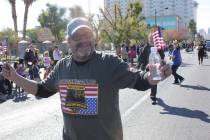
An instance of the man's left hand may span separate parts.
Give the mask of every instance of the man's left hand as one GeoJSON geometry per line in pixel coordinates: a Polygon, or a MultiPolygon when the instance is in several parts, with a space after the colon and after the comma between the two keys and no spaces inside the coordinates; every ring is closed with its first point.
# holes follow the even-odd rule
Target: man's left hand
{"type": "Polygon", "coordinates": [[[170,64],[165,64],[165,61],[163,64],[159,66],[160,73],[161,79],[162,80],[154,80],[152,79],[152,75],[150,73],[151,69],[154,69],[155,67],[149,64],[148,67],[149,67],[148,80],[151,85],[155,85],[159,83],[159,82],[164,80],[172,74],[172,72],[170,64]]]}

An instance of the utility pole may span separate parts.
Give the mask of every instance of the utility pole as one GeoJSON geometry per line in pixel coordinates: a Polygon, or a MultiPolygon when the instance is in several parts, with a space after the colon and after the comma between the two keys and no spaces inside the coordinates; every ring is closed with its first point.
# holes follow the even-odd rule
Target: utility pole
{"type": "MultiPolygon", "coordinates": [[[[155,27],[157,27],[157,11],[155,7],[155,27]]],[[[167,7],[163,9],[167,10],[169,8],[167,7]]]]}
{"type": "Polygon", "coordinates": [[[157,12],[155,8],[155,27],[157,27],[157,12]]]}
{"type": "Polygon", "coordinates": [[[88,6],[89,14],[89,18],[91,16],[90,9],[91,8],[90,4],[90,0],[88,0],[88,6]]]}

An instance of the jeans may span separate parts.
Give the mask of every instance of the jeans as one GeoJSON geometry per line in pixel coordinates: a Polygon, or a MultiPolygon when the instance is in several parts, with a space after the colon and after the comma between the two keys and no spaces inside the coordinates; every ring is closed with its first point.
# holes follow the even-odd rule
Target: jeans
{"type": "Polygon", "coordinates": [[[179,83],[179,79],[181,82],[184,78],[175,72],[178,70],[178,69],[180,65],[172,65],[172,73],[174,77],[174,81],[175,83],[179,83]]]}
{"type": "Polygon", "coordinates": [[[157,91],[157,85],[153,85],[152,87],[151,85],[151,94],[149,95],[156,97],[157,91]]]}
{"type": "Polygon", "coordinates": [[[205,55],[201,54],[198,54],[199,65],[200,64],[204,63],[203,62],[203,56],[205,55]]]}

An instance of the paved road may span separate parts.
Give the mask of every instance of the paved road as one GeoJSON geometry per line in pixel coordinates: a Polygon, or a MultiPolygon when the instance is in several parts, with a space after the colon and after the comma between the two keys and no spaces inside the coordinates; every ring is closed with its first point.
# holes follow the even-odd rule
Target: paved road
{"type": "MultiPolygon", "coordinates": [[[[177,71],[182,74],[186,79],[181,86],[170,84],[174,81],[172,76],[159,84],[158,89],[159,102],[158,105],[152,106],[149,97],[149,90],[145,92],[142,92],[130,89],[125,89],[120,91],[120,107],[122,116],[124,133],[124,140],[174,140],[209,140],[210,138],[210,91],[210,59],[205,59],[203,65],[199,67],[196,52],[188,53],[182,52],[184,65],[177,71]]],[[[16,98],[16,100],[10,100],[0,105],[0,139],[5,140],[61,140],[62,119],[60,107],[60,103],[58,95],[55,95],[47,99],[36,100],[33,96],[28,96],[24,101],[18,100],[23,98],[16,98]]]]}
{"type": "Polygon", "coordinates": [[[147,100],[144,102],[129,115],[123,123],[124,127],[125,140],[180,140],[210,140],[210,75],[210,59],[205,60],[202,66],[198,65],[197,56],[195,52],[193,53],[183,53],[183,60],[184,64],[177,72],[182,74],[186,79],[181,86],[171,84],[173,81],[172,77],[161,83],[158,89],[159,97],[159,105],[151,106],[149,100],[147,100]]]}

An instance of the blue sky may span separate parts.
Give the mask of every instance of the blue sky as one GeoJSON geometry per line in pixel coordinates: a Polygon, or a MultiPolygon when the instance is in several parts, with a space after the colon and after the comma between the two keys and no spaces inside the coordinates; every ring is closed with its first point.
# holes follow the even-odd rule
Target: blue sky
{"type": "MultiPolygon", "coordinates": [[[[50,1],[51,4],[56,4],[59,6],[68,8],[74,5],[80,5],[87,13],[89,10],[88,6],[89,0],[37,0],[37,1],[33,3],[29,10],[28,21],[28,23],[27,27],[29,28],[33,28],[35,26],[39,26],[39,24],[37,20],[38,15],[40,14],[42,9],[46,9],[46,3],[50,1]]],[[[198,4],[199,3],[198,7],[197,16],[197,25],[198,29],[203,29],[207,30],[210,26],[210,16],[209,18],[210,10],[210,1],[208,0],[197,0],[198,4]]],[[[7,0],[0,0],[0,18],[1,16],[0,25],[0,30],[7,27],[13,28],[13,22],[11,16],[11,8],[7,0]]],[[[18,26],[18,30],[22,30],[23,23],[24,5],[22,1],[23,0],[17,0],[17,6],[18,26]]],[[[98,7],[102,7],[103,9],[103,0],[90,0],[90,9],[91,13],[97,13],[98,11],[98,7]]]]}
{"type": "Polygon", "coordinates": [[[210,15],[209,17],[210,13],[210,1],[208,0],[197,0],[198,4],[199,2],[197,13],[197,25],[198,29],[205,29],[207,31],[208,28],[210,28],[210,15]]]}

